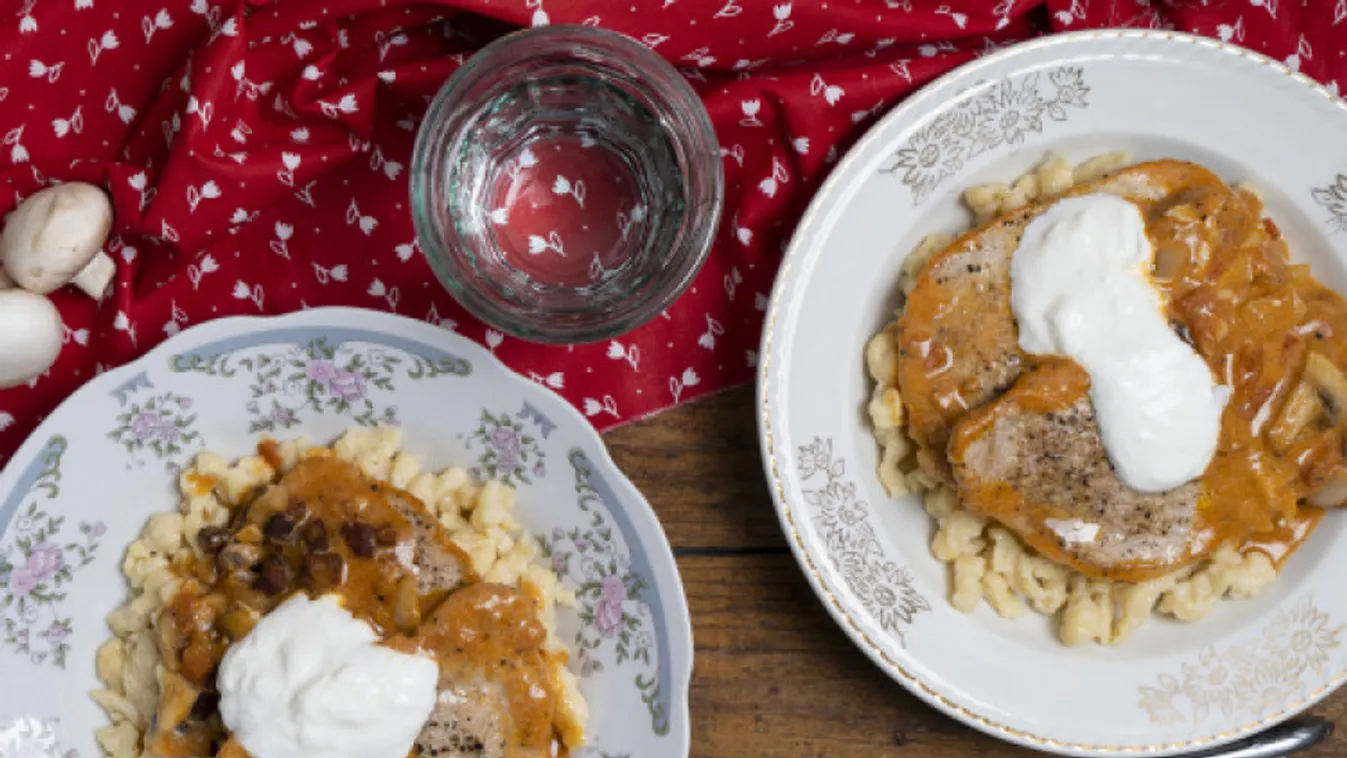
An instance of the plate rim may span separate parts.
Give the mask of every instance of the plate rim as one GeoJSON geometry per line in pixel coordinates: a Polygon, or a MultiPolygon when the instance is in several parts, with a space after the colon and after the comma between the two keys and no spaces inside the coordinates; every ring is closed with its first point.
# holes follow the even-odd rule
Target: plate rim
{"type": "MultiPolygon", "coordinates": [[[[451,350],[478,366],[489,365],[535,398],[546,398],[549,413],[560,413],[598,453],[589,459],[592,466],[602,471],[614,489],[641,505],[639,509],[662,540],[655,554],[646,553],[654,566],[657,560],[671,577],[670,596],[664,603],[670,634],[670,683],[679,691],[671,693],[670,736],[675,738],[674,756],[691,756],[691,717],[690,699],[695,650],[691,613],[683,580],[663,523],[646,497],[612,458],[610,450],[600,434],[571,403],[551,389],[530,380],[509,367],[491,351],[459,333],[430,325],[423,321],[399,314],[348,306],[322,306],[282,314],[229,316],[202,322],[169,337],[135,359],[90,378],[67,396],[28,434],[0,471],[0,483],[17,480],[22,474],[21,463],[40,453],[55,432],[53,420],[87,394],[119,386],[145,370],[157,359],[166,359],[213,332],[220,332],[219,336],[243,334],[293,324],[319,327],[338,323],[343,319],[354,319],[370,329],[388,334],[419,331],[451,350]]],[[[1,535],[9,524],[0,524],[1,535]]]]}
{"type": "Polygon", "coordinates": [[[884,673],[927,704],[966,725],[998,739],[1042,751],[1068,755],[1116,755],[1142,753],[1165,755],[1227,744],[1289,719],[1318,703],[1347,682],[1347,671],[1341,672],[1315,691],[1252,723],[1216,734],[1184,740],[1140,745],[1110,745],[1076,742],[1047,736],[1005,724],[946,697],[872,640],[848,610],[848,604],[829,586],[796,524],[798,510],[803,514],[805,508],[791,502],[777,464],[779,451],[775,434],[773,405],[783,402],[769,391],[778,375],[774,369],[791,342],[777,339],[777,320],[800,285],[794,269],[804,264],[820,227],[839,199],[845,200],[866,147],[881,140],[895,123],[926,108],[938,108],[949,99],[937,97],[953,82],[973,80],[981,70],[1042,49],[1100,40],[1161,41],[1192,45],[1243,58],[1305,86],[1347,115],[1347,102],[1314,79],[1262,53],[1210,37],[1169,30],[1107,28],[1054,34],[1014,44],[959,66],[934,79],[893,107],[852,145],[822,183],[801,216],[784,254],[770,295],[759,345],[760,363],[755,380],[755,410],[763,468],[782,530],[793,554],[814,593],[842,632],[884,673]]]}

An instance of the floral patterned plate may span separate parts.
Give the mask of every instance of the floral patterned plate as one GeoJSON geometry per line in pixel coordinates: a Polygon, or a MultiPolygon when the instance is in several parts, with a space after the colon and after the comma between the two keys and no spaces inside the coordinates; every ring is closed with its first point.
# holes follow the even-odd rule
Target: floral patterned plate
{"type": "Polygon", "coordinates": [[[172,338],[143,358],[90,381],[46,420],[0,475],[0,755],[43,755],[42,746],[59,745],[58,756],[100,756],[92,734],[106,719],[86,693],[95,688],[94,651],[110,635],[103,617],[123,602],[127,590],[119,569],[123,548],[137,536],[149,515],[176,507],[175,472],[204,447],[232,457],[250,452],[261,434],[328,440],[353,425],[399,424],[407,447],[429,467],[468,465],[484,476],[501,476],[519,488],[518,513],[560,575],[578,592],[579,609],[560,613],[559,632],[573,647],[573,666],[591,706],[590,743],[577,758],[685,758],[689,751],[688,690],[692,656],[690,620],[672,552],[652,509],[611,461],[600,438],[578,412],[549,390],[510,372],[483,348],[440,328],[402,318],[352,309],[321,309],[273,319],[233,318],[209,323],[172,338]]]}
{"type": "Polygon", "coordinates": [[[1229,180],[1248,180],[1258,187],[1295,255],[1312,263],[1318,278],[1343,293],[1347,288],[1347,103],[1290,67],[1219,41],[1166,32],[1098,31],[1047,37],[983,57],[922,90],[878,123],[839,164],[799,225],[775,287],[760,354],[759,419],[765,465],[786,535],[812,585],[838,623],[881,669],[934,706],[992,735],[1043,750],[1082,755],[1171,754],[1230,741],[1290,716],[1318,701],[1347,677],[1347,596],[1337,583],[1347,572],[1347,515],[1333,513],[1285,566],[1279,579],[1254,600],[1222,601],[1206,619],[1190,624],[1152,620],[1121,647],[1063,647],[1044,618],[1000,619],[986,606],[966,616],[947,605],[948,571],[930,555],[931,521],[914,498],[889,499],[876,478],[877,448],[863,418],[871,387],[863,360],[864,343],[892,317],[902,259],[927,234],[965,230],[972,221],[960,203],[961,189],[985,181],[1015,179],[1055,149],[1072,162],[1123,148],[1141,160],[1174,157],[1202,162],[1229,180]]]}

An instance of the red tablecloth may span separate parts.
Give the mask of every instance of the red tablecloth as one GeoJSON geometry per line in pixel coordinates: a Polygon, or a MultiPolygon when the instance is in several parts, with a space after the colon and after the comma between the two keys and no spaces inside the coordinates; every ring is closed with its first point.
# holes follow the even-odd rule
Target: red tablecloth
{"type": "Polygon", "coordinates": [[[763,308],[783,246],[812,192],[841,152],[889,107],[933,77],[989,51],[1042,33],[1096,27],[1175,28],[1215,36],[1261,51],[1335,87],[1347,82],[1347,0],[943,0],[446,0],[437,3],[396,0],[4,0],[0,4],[0,172],[10,191],[0,192],[0,213],[51,179],[96,181],[110,188],[117,214],[109,250],[120,264],[114,293],[99,306],[74,290],[55,294],[68,329],[66,346],[53,369],[30,386],[0,392],[0,464],[55,405],[98,372],[131,360],[171,334],[211,319],[238,314],[275,314],[326,304],[389,310],[442,325],[488,345],[505,363],[564,394],[602,429],[752,379],[763,308]],[[473,50],[514,27],[547,23],[592,23],[631,35],[681,67],[703,97],[718,131],[726,174],[726,210],[714,253],[692,289],[661,318],[618,340],[572,349],[532,345],[489,331],[462,311],[434,281],[416,246],[407,207],[407,167],[414,130],[430,96],[473,50]]]}

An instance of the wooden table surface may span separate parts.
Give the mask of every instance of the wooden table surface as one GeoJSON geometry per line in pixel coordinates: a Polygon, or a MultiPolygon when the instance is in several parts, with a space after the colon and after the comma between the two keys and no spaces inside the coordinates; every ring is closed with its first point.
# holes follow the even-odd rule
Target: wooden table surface
{"type": "MultiPolygon", "coordinates": [[[[605,435],[615,460],[652,503],[673,545],[691,609],[696,658],[691,693],[693,758],[929,758],[957,758],[961,756],[1033,756],[1037,753],[996,741],[931,709],[874,666],[835,625],[809,587],[784,541],[760,465],[751,388],[742,388],[695,403],[605,435]]],[[[1345,725],[1338,734],[1299,757],[1347,756],[1347,692],[1344,688],[1313,711],[1345,725]]]]}

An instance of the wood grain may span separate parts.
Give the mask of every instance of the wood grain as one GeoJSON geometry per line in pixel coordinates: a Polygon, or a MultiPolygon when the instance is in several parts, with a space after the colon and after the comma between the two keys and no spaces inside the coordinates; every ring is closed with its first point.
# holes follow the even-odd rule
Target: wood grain
{"type": "MultiPolygon", "coordinates": [[[[784,543],[764,478],[758,452],[751,389],[744,387],[609,433],[606,439],[618,463],[653,503],[675,548],[692,615],[696,653],[691,699],[694,758],[959,758],[990,755],[1028,758],[1038,753],[1008,745],[965,726],[930,708],[876,668],[835,625],[808,585],[784,543]]],[[[1303,755],[1307,758],[1347,757],[1346,729],[1303,755]]],[[[1311,711],[1340,722],[1347,718],[1347,693],[1344,689],[1311,711]]]]}
{"type": "Polygon", "coordinates": [[[752,389],[744,388],[714,396],[638,424],[611,431],[604,437],[617,464],[628,474],[654,506],[675,550],[734,549],[738,550],[785,549],[785,544],[759,459],[752,389]]]}

